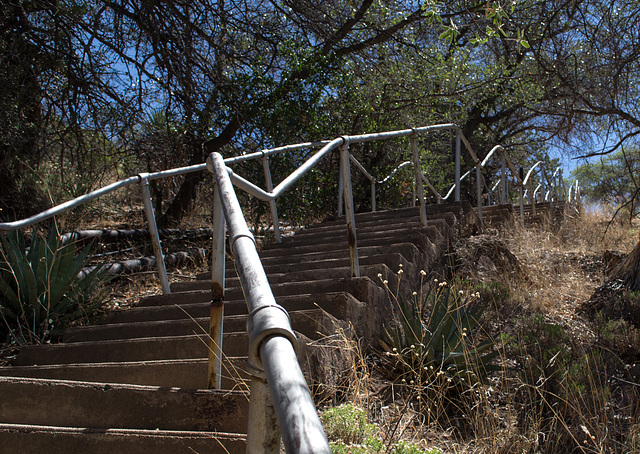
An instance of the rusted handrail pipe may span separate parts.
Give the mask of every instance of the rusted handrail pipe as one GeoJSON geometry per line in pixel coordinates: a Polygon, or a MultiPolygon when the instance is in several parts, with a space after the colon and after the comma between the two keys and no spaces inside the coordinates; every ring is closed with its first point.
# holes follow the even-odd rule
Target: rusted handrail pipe
{"type": "MultiPolygon", "coordinates": [[[[318,453],[327,454],[331,452],[316,410],[296,358],[296,340],[292,330],[287,312],[275,300],[256,249],[255,241],[247,226],[226,167],[221,155],[213,152],[207,160],[208,169],[214,174],[229,234],[230,247],[236,259],[236,267],[249,312],[248,327],[250,340],[249,359],[251,369],[264,372],[269,386],[272,403],[275,407],[282,436],[287,453],[318,453]]],[[[257,427],[265,427],[255,421],[249,421],[247,453],[257,448],[264,452],[263,440],[256,439],[252,432],[257,427]]]]}

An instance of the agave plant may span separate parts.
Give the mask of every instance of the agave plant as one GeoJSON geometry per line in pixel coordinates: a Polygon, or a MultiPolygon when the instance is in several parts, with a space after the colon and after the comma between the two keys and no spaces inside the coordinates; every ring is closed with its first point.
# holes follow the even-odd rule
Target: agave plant
{"type": "Polygon", "coordinates": [[[15,231],[0,235],[1,248],[0,255],[0,335],[6,336],[18,343],[40,343],[60,334],[64,326],[71,322],[92,316],[102,304],[104,295],[95,294],[96,285],[107,280],[106,268],[97,267],[82,279],[79,274],[86,262],[91,247],[90,243],[76,255],[76,247],[73,243],[62,244],[57,234],[53,231],[46,237],[41,233],[34,230],[29,248],[22,233],[15,231]]]}
{"type": "Polygon", "coordinates": [[[480,380],[490,370],[495,368],[490,363],[499,355],[494,349],[495,342],[490,339],[479,342],[474,342],[474,334],[482,309],[478,302],[453,293],[449,287],[444,285],[428,292],[425,301],[398,299],[398,322],[392,326],[386,325],[384,339],[380,340],[382,365],[388,376],[395,381],[413,385],[419,388],[445,381],[453,385],[457,384],[470,385],[480,380]],[[429,308],[428,316],[424,316],[422,308],[429,308]]]}

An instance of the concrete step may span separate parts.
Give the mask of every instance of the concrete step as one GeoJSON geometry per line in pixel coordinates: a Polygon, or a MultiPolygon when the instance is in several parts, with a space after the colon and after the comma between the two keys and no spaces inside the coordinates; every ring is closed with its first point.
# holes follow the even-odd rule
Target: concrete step
{"type": "MultiPolygon", "coordinates": [[[[208,357],[208,337],[204,335],[186,335],[184,336],[169,336],[105,341],[83,342],[29,346],[21,349],[15,361],[16,366],[88,363],[120,362],[203,358],[208,357]]],[[[223,346],[223,353],[227,356],[242,356],[248,353],[248,344],[247,333],[242,333],[229,333],[225,335],[223,346]]]]}
{"type": "MultiPolygon", "coordinates": [[[[417,231],[423,229],[419,217],[413,218],[396,218],[387,220],[383,223],[376,221],[364,222],[356,225],[356,230],[359,241],[371,238],[379,238],[409,231],[417,231]]],[[[312,229],[303,229],[298,231],[293,237],[285,238],[281,244],[274,244],[266,246],[263,251],[296,245],[305,244],[318,244],[331,239],[346,237],[347,233],[346,225],[338,224],[330,224],[325,226],[321,225],[312,229]]],[[[451,221],[451,225],[444,218],[430,219],[426,228],[425,232],[435,239],[442,236],[454,222],[455,216],[451,214],[447,218],[451,221]]]]}
{"type": "MultiPolygon", "coordinates": [[[[350,262],[348,248],[316,255],[316,260],[312,261],[304,260],[306,253],[299,256],[285,253],[275,257],[266,257],[262,260],[262,264],[268,277],[273,274],[290,273],[299,271],[328,269],[336,267],[350,267],[350,262]]],[[[359,247],[360,266],[373,265],[382,263],[394,269],[400,264],[415,257],[419,252],[414,244],[403,242],[373,247],[359,247]]],[[[227,279],[233,279],[237,277],[233,260],[227,260],[225,266],[226,271],[225,275],[227,279]]],[[[171,283],[171,291],[184,291],[189,281],[171,283]]],[[[197,275],[197,280],[210,280],[212,274],[208,271],[197,275]]]]}
{"type": "MultiPolygon", "coordinates": [[[[272,277],[275,276],[274,283],[283,281],[278,276],[292,276],[290,280],[296,280],[294,273],[300,273],[311,272],[316,273],[321,270],[336,268],[350,269],[350,259],[346,256],[339,258],[330,258],[313,262],[290,263],[275,263],[267,266],[263,263],[265,271],[270,282],[272,277]]],[[[384,264],[395,271],[401,263],[405,268],[410,265],[405,256],[395,250],[398,249],[405,251],[410,251],[406,254],[409,258],[416,256],[419,252],[415,246],[407,242],[401,246],[395,245],[394,250],[387,248],[387,252],[383,254],[359,255],[361,267],[384,264]]],[[[211,277],[211,272],[204,272],[197,275],[195,281],[172,283],[171,288],[177,291],[185,291],[189,290],[189,285],[194,282],[200,280],[210,281],[211,277]]],[[[237,275],[232,262],[226,263],[226,279],[237,279],[237,275]]],[[[205,289],[209,287],[203,287],[199,289],[205,289]]]]}
{"type": "MultiPolygon", "coordinates": [[[[271,269],[272,266],[285,265],[293,265],[314,266],[306,264],[320,261],[336,259],[349,259],[349,251],[346,247],[343,249],[333,250],[325,252],[301,253],[302,254],[285,253],[277,255],[267,256],[261,258],[263,265],[266,269],[271,269]]],[[[414,262],[419,259],[416,254],[426,253],[431,255],[435,253],[436,247],[432,244],[428,244],[428,250],[421,250],[414,244],[404,238],[383,245],[369,246],[359,245],[358,249],[359,253],[359,257],[363,258],[369,256],[378,256],[393,252],[397,252],[401,254],[410,262],[414,262]]]]}
{"type": "MultiPolygon", "coordinates": [[[[202,389],[207,387],[208,367],[208,358],[169,359],[138,361],[84,362],[61,364],[57,363],[34,365],[0,367],[0,376],[34,378],[75,381],[83,381],[112,384],[125,384],[187,389],[202,389]]],[[[336,340],[350,332],[349,327],[346,323],[340,322],[339,329],[336,334],[317,339],[311,339],[300,333],[296,333],[299,363],[308,382],[313,383],[334,382],[336,371],[340,373],[344,369],[336,368],[336,362],[344,362],[342,350],[335,348],[336,340]],[[333,360],[330,365],[316,359],[331,356],[333,360]]],[[[251,377],[247,371],[247,356],[230,357],[224,356],[222,366],[222,389],[248,391],[251,377]]]]}
{"type": "MultiPolygon", "coordinates": [[[[351,276],[351,268],[345,259],[342,266],[335,266],[324,268],[298,271],[294,271],[287,273],[271,273],[267,275],[268,279],[271,284],[277,284],[289,282],[306,281],[311,281],[315,279],[339,279],[351,276]]],[[[378,274],[384,274],[384,268],[390,269],[392,267],[396,271],[400,268],[409,269],[412,265],[400,255],[396,255],[393,260],[388,260],[389,265],[382,263],[374,265],[361,265],[360,270],[362,276],[367,276],[376,282],[378,274]]],[[[172,292],[202,290],[210,289],[211,285],[209,280],[196,280],[194,281],[172,284],[172,292]]],[[[232,278],[226,278],[225,283],[227,289],[240,286],[239,280],[236,276],[232,278]]],[[[207,274],[203,277],[209,279],[211,275],[207,274]]]]}
{"type": "MultiPolygon", "coordinates": [[[[337,279],[321,279],[309,281],[287,282],[271,285],[272,294],[277,298],[288,296],[307,294],[320,294],[343,291],[349,292],[357,299],[361,301],[370,301],[372,292],[378,291],[379,287],[368,277],[352,278],[346,278],[337,279]]],[[[210,292],[206,290],[192,291],[181,293],[174,293],[167,295],[158,295],[142,299],[137,307],[168,305],[180,305],[210,300],[210,292]]],[[[229,302],[239,302],[243,300],[242,290],[236,286],[225,290],[225,300],[229,302]]]]}
{"type": "MultiPolygon", "coordinates": [[[[173,304],[163,305],[150,305],[123,310],[112,313],[110,317],[110,323],[128,323],[160,320],[183,319],[187,315],[195,318],[208,317],[210,310],[210,302],[201,303],[189,303],[178,306],[173,304]]],[[[297,310],[312,310],[320,307],[336,317],[339,317],[346,312],[350,304],[362,304],[346,292],[326,292],[328,293],[315,295],[309,294],[303,294],[278,298],[277,302],[288,311],[292,313],[297,310]]],[[[247,309],[245,301],[226,301],[225,306],[225,315],[247,314],[247,309]]]]}
{"type": "MultiPolygon", "coordinates": [[[[13,365],[22,366],[84,363],[131,362],[208,358],[209,337],[205,334],[186,335],[74,342],[22,347],[13,365]]],[[[318,338],[317,331],[326,332],[342,326],[342,322],[318,310],[316,305],[311,302],[310,312],[301,312],[297,320],[300,326],[318,338]]],[[[246,331],[226,333],[223,340],[223,354],[228,357],[243,356],[248,353],[248,336],[246,331]]],[[[334,305],[340,307],[330,308],[337,312],[361,321],[366,320],[366,305],[346,295],[335,300],[334,305]]],[[[298,335],[308,338],[302,332],[298,335]]]]}
{"type": "MultiPolygon", "coordinates": [[[[420,219],[419,209],[416,207],[405,208],[362,213],[356,213],[355,218],[356,228],[360,223],[377,222],[382,222],[388,220],[414,218],[420,219]]],[[[440,214],[447,213],[445,216],[453,215],[459,217],[468,207],[466,202],[458,203],[453,202],[426,206],[427,222],[431,218],[436,219],[440,218],[440,214]]],[[[320,223],[307,227],[309,231],[320,229],[333,225],[346,225],[345,216],[329,218],[320,223]]]]}
{"type": "MultiPolygon", "coordinates": [[[[25,377],[77,381],[86,381],[104,383],[113,383],[167,387],[176,387],[188,389],[202,389],[207,387],[207,377],[208,359],[204,358],[190,359],[159,360],[143,361],[57,364],[34,366],[24,366],[4,367],[0,368],[0,376],[25,377]]],[[[247,381],[249,377],[245,370],[247,358],[243,357],[226,358],[223,362],[222,383],[222,389],[247,390],[247,381]]]]}
{"type": "MultiPolygon", "coordinates": [[[[65,343],[139,338],[152,337],[177,336],[206,333],[209,329],[209,317],[187,318],[185,313],[185,318],[181,319],[166,320],[142,321],[127,323],[115,323],[93,326],[75,327],[65,331],[63,339],[65,343]]],[[[319,309],[311,310],[293,311],[289,314],[293,329],[304,334],[310,338],[315,339],[322,335],[327,335],[333,332],[332,328],[338,321],[327,313],[319,309]]],[[[246,330],[247,315],[229,315],[224,318],[223,327],[225,333],[236,332],[241,332],[246,330]]]]}
{"type": "Polygon", "coordinates": [[[186,453],[213,454],[244,454],[246,450],[246,436],[241,434],[232,434],[220,432],[128,429],[76,427],[61,427],[42,425],[12,424],[0,424],[0,445],[12,453],[37,453],[58,454],[83,453],[102,454],[130,454],[186,453]]]}
{"type": "Polygon", "coordinates": [[[68,427],[78,427],[162,430],[188,430],[217,431],[238,433],[247,429],[248,394],[238,391],[192,390],[143,386],[14,377],[0,377],[0,395],[12,397],[0,399],[0,422],[9,424],[48,425],[55,421],[55,426],[68,427]]]}
{"type": "MultiPolygon", "coordinates": [[[[421,249],[426,250],[432,248],[433,243],[438,242],[443,238],[442,234],[434,227],[422,228],[418,226],[412,229],[396,230],[389,232],[372,233],[368,235],[361,235],[358,232],[358,249],[368,247],[385,246],[396,243],[402,243],[411,242],[421,249]]],[[[263,262],[267,262],[269,257],[276,257],[317,254],[336,251],[346,253],[348,256],[349,247],[346,230],[333,237],[323,238],[321,242],[308,244],[304,242],[284,243],[278,247],[274,247],[266,249],[260,252],[260,257],[263,262]]]]}
{"type": "MultiPolygon", "coordinates": [[[[337,260],[345,260],[346,266],[350,266],[349,251],[343,250],[326,253],[292,255],[294,254],[284,254],[281,256],[267,257],[261,260],[268,272],[279,270],[276,272],[288,272],[312,269],[322,269],[335,264],[329,262],[337,260]]],[[[402,241],[381,246],[362,247],[361,244],[358,249],[360,261],[360,265],[372,265],[378,263],[384,263],[394,270],[396,265],[393,260],[389,264],[389,260],[395,258],[390,254],[400,254],[407,262],[414,262],[422,253],[414,243],[402,241]]]]}

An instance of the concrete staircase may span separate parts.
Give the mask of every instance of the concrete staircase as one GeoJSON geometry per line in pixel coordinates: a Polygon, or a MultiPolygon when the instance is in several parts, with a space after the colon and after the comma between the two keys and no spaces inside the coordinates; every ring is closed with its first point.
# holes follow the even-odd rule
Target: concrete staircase
{"type": "MultiPolygon", "coordinates": [[[[565,202],[556,202],[552,205],[550,202],[535,203],[535,216],[533,213],[533,208],[531,204],[527,204],[523,205],[524,222],[526,226],[559,224],[564,220],[565,202]]],[[[483,214],[483,224],[487,226],[497,226],[512,223],[520,220],[520,206],[508,205],[499,205],[483,206],[482,210],[483,214]]]]}
{"type": "MultiPolygon", "coordinates": [[[[227,264],[223,350],[225,354],[223,390],[207,390],[207,339],[203,333],[208,329],[211,292],[207,274],[197,281],[173,284],[171,295],[142,298],[136,307],[113,312],[103,325],[67,329],[62,343],[21,348],[13,366],[0,369],[0,451],[15,453],[158,453],[239,453],[245,450],[248,405],[247,376],[243,369],[248,347],[246,328],[247,309],[231,260],[227,264]]],[[[474,210],[467,203],[433,205],[427,209],[429,227],[422,229],[417,208],[362,214],[355,216],[362,278],[350,278],[349,258],[344,218],[332,220],[301,230],[281,244],[263,248],[261,258],[277,301],[288,311],[300,345],[299,360],[310,385],[340,379],[334,358],[327,358],[320,341],[350,321],[358,336],[373,344],[390,312],[388,293],[381,285],[381,279],[387,279],[393,289],[402,264],[401,291],[409,291],[409,284],[419,281],[420,270],[426,270],[440,258],[448,240],[454,235],[471,233],[479,228],[474,210]]]]}

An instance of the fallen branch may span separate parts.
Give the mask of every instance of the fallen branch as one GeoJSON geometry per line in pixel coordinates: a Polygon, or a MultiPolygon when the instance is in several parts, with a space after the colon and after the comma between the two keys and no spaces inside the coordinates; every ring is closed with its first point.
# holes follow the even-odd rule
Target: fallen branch
{"type": "MultiPolygon", "coordinates": [[[[96,268],[103,266],[106,268],[108,273],[113,275],[128,274],[145,271],[156,267],[156,261],[154,257],[142,257],[142,258],[127,260],[104,265],[94,265],[83,268],[79,274],[80,278],[83,278],[96,268]]],[[[166,267],[177,267],[189,262],[194,263],[202,263],[206,258],[207,251],[202,248],[195,248],[184,251],[176,252],[165,255],[164,259],[166,267]]]]}

